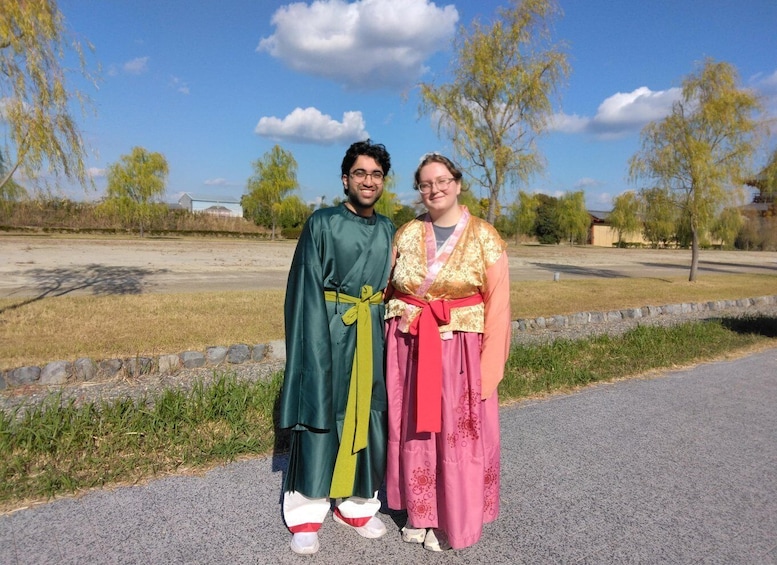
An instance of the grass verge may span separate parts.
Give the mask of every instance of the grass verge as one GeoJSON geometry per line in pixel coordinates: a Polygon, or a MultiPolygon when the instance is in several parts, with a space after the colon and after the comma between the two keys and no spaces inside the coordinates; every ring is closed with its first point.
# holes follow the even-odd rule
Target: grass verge
{"type": "MultiPolygon", "coordinates": [[[[191,391],[169,390],[141,400],[75,406],[72,402],[62,405],[55,393],[39,406],[0,417],[0,511],[7,511],[31,502],[97,487],[136,482],[147,478],[188,470],[199,470],[243,456],[285,449],[284,435],[275,433],[276,406],[282,379],[279,373],[267,382],[245,382],[223,373],[212,386],[197,385],[191,391]]],[[[512,349],[503,383],[500,387],[500,400],[507,402],[539,394],[570,390],[587,384],[638,375],[654,369],[681,366],[757,347],[772,346],[777,342],[777,318],[752,317],[688,323],[669,328],[641,326],[619,337],[599,336],[576,341],[564,340],[541,346],[517,346],[512,349]]]]}
{"type": "MultiPolygon", "coordinates": [[[[0,299],[0,370],[84,357],[96,359],[154,356],[190,350],[203,351],[207,346],[266,343],[283,337],[283,290],[128,295],[48,297],[34,300],[0,299]]],[[[743,298],[774,294],[777,287],[777,275],[729,274],[725,275],[707,275],[693,284],[683,278],[638,278],[563,280],[559,282],[522,281],[511,284],[511,310],[513,319],[568,314],[585,311],[606,311],[644,306],[743,298]]]]}

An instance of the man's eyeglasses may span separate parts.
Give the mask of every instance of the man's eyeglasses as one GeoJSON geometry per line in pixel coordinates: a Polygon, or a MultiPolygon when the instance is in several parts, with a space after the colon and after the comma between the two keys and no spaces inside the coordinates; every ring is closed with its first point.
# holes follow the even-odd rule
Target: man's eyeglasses
{"type": "Polygon", "coordinates": [[[439,178],[432,181],[426,181],[418,183],[417,187],[420,193],[424,194],[428,194],[434,188],[440,191],[445,192],[449,189],[451,183],[457,179],[451,178],[439,178]]]}
{"type": "Polygon", "coordinates": [[[362,183],[368,175],[374,182],[379,183],[383,181],[385,174],[381,171],[374,171],[370,173],[362,169],[358,169],[353,171],[349,174],[350,178],[362,183]]]}

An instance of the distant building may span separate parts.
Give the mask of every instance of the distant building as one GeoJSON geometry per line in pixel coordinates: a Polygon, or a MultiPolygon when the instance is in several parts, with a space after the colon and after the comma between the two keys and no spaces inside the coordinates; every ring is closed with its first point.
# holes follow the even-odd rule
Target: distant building
{"type": "Polygon", "coordinates": [[[179,199],[178,203],[182,208],[194,213],[202,213],[220,216],[233,217],[243,217],[243,210],[239,199],[228,197],[219,197],[196,195],[189,193],[184,193],[179,199]]]}
{"type": "Polygon", "coordinates": [[[752,203],[740,208],[743,214],[749,217],[772,217],[777,216],[777,202],[775,202],[775,194],[777,190],[774,177],[770,178],[766,167],[760,173],[753,178],[745,182],[745,184],[759,191],[753,195],[752,203]]]}
{"type": "MultiPolygon", "coordinates": [[[[612,247],[618,244],[619,241],[618,232],[612,228],[609,222],[610,211],[600,211],[588,210],[591,221],[587,243],[591,245],[605,247],[612,247]]],[[[644,245],[649,243],[643,236],[641,232],[625,233],[621,237],[624,243],[638,244],[644,245]]]]}

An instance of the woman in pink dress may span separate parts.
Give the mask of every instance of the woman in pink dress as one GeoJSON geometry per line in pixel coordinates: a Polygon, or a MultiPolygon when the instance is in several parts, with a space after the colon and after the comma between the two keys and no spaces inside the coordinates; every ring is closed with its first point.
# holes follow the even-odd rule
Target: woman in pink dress
{"type": "Polygon", "coordinates": [[[394,265],[387,311],[387,382],[389,409],[387,496],[390,508],[407,510],[408,521],[402,532],[403,541],[421,543],[429,550],[458,549],[474,545],[481,537],[483,524],[496,520],[499,511],[500,451],[497,386],[502,378],[510,344],[510,318],[508,265],[505,243],[490,224],[474,216],[459,201],[462,173],[448,158],[438,154],[426,154],[415,173],[415,185],[428,212],[399,228],[394,241],[394,265]]]}

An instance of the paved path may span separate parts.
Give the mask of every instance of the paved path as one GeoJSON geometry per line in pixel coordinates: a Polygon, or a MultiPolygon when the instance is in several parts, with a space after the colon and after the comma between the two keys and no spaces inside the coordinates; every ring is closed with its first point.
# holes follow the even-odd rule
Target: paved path
{"type": "Polygon", "coordinates": [[[777,564],[777,347],[736,360],[707,364],[658,376],[590,387],[579,392],[520,403],[502,408],[503,452],[502,512],[499,521],[486,527],[482,541],[467,550],[434,554],[399,540],[396,523],[403,517],[383,514],[390,533],[381,540],[365,540],[328,519],[321,532],[322,551],[314,557],[299,557],[289,551],[287,533],[279,516],[279,490],[286,461],[281,457],[258,458],[226,465],[199,477],[179,476],[152,481],[148,485],[93,492],[78,499],[65,499],[0,517],[0,564],[86,563],[191,564],[285,563],[364,564],[446,563],[605,564],[613,563],[730,564],[777,564]]]}

